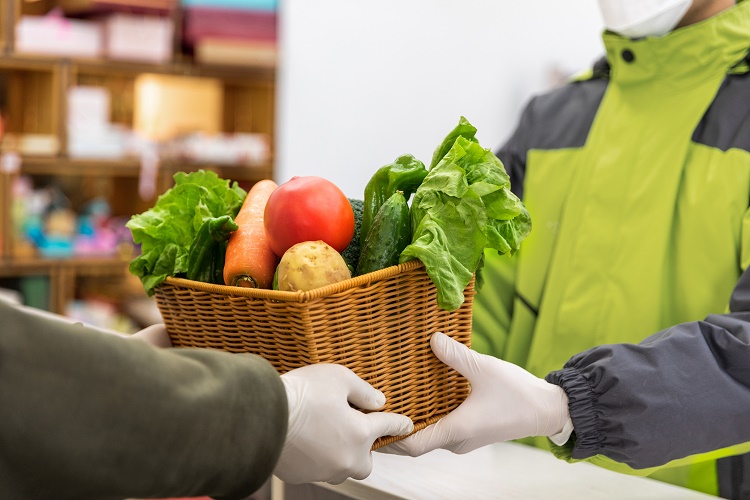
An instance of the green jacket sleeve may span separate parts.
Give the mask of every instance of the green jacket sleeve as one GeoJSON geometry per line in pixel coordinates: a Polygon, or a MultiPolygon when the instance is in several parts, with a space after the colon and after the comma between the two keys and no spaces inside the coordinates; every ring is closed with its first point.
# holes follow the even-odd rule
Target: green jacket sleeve
{"type": "Polygon", "coordinates": [[[91,499],[202,496],[242,499],[260,487],[271,475],[285,438],[287,421],[287,400],[281,379],[271,365],[260,357],[195,349],[157,349],[145,343],[91,330],[79,325],[66,325],[33,315],[0,301],[0,486],[7,498],[87,498],[91,499]]]}

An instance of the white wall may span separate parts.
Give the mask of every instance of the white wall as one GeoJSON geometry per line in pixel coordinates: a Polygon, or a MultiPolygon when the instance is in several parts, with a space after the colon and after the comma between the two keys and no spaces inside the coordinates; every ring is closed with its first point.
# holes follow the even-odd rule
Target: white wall
{"type": "Polygon", "coordinates": [[[277,105],[277,182],[284,182],[294,175],[318,175],[336,182],[349,197],[360,198],[371,173],[402,154],[411,153],[428,165],[434,149],[462,115],[478,128],[477,138],[484,147],[494,149],[506,139],[515,126],[520,111],[530,95],[549,88],[552,70],[556,67],[569,74],[588,68],[603,52],[600,34],[602,23],[595,0],[281,0],[280,60],[277,105]]]}

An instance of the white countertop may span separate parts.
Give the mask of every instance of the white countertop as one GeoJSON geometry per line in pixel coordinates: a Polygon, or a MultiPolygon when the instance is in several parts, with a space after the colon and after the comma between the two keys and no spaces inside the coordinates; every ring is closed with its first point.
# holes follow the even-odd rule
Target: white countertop
{"type": "MultiPolygon", "coordinates": [[[[517,443],[503,443],[485,447],[464,455],[457,455],[444,450],[437,450],[417,458],[373,453],[373,471],[367,479],[360,481],[350,479],[339,485],[317,484],[321,489],[335,492],[345,497],[363,500],[407,499],[411,500],[516,499],[528,500],[541,499],[570,500],[591,499],[655,499],[706,500],[714,497],[651,479],[617,473],[588,463],[568,463],[554,457],[550,452],[517,443]]],[[[323,494],[314,498],[325,498],[323,494]]]]}

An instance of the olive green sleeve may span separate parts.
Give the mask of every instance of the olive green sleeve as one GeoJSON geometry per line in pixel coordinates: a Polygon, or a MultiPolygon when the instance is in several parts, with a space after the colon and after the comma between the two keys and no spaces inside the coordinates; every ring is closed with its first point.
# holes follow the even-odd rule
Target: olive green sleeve
{"type": "Polygon", "coordinates": [[[287,400],[281,379],[271,365],[260,357],[194,349],[157,349],[145,343],[98,332],[76,325],[67,325],[31,315],[0,301],[0,486],[7,498],[129,498],[205,496],[242,499],[260,487],[271,475],[285,438],[287,421],[287,400]]]}

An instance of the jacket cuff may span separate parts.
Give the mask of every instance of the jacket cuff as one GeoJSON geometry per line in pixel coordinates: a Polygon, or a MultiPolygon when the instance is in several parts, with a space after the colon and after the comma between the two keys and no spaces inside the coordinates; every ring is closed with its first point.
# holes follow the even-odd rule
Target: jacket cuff
{"type": "Polygon", "coordinates": [[[569,411],[576,439],[575,446],[572,451],[572,459],[584,459],[599,454],[604,442],[604,437],[599,429],[599,419],[595,409],[597,397],[582,374],[574,368],[564,368],[564,369],[552,372],[545,377],[546,381],[562,387],[569,399],[569,411]]]}

